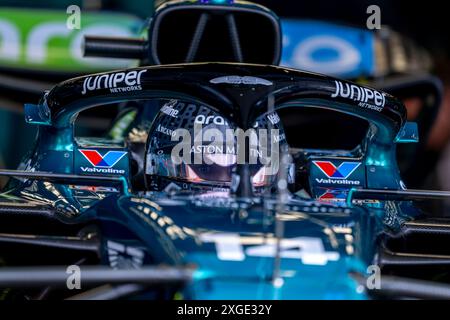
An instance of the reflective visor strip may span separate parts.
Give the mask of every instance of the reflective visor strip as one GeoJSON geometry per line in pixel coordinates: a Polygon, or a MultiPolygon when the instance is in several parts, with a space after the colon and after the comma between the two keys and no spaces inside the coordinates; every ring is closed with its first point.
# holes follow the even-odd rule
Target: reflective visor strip
{"type": "MultiPolygon", "coordinates": [[[[196,165],[191,166],[191,165],[183,163],[179,165],[175,165],[170,158],[172,156],[165,154],[160,155],[153,155],[152,159],[154,163],[153,167],[151,171],[147,170],[147,174],[160,175],[180,179],[184,179],[189,182],[200,182],[223,183],[231,183],[231,176],[232,168],[229,166],[225,166],[214,165],[219,169],[226,171],[225,175],[229,177],[225,180],[218,180],[216,177],[220,175],[220,173],[215,174],[211,173],[211,176],[207,179],[201,177],[201,176],[195,168],[196,165]]],[[[253,186],[267,186],[272,182],[274,175],[266,174],[268,169],[265,167],[261,167],[252,178],[253,186]]],[[[211,166],[207,164],[198,165],[201,166],[211,166]]]]}

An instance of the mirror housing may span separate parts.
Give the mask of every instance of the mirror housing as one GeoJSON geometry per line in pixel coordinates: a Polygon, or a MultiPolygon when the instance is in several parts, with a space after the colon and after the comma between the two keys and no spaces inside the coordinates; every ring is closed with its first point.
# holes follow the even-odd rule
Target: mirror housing
{"type": "Polygon", "coordinates": [[[406,122],[404,126],[403,126],[395,139],[395,143],[415,143],[419,142],[419,139],[418,126],[416,122],[406,122]]]}
{"type": "Polygon", "coordinates": [[[48,126],[52,125],[51,120],[51,113],[49,107],[45,104],[25,104],[24,106],[25,120],[26,123],[31,124],[44,125],[48,126]]]}

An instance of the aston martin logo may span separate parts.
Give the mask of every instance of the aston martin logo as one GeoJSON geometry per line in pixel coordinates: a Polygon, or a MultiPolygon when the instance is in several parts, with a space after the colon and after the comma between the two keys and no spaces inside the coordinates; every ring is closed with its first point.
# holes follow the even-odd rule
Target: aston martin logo
{"type": "Polygon", "coordinates": [[[237,76],[225,76],[221,77],[215,78],[209,81],[214,84],[233,84],[237,85],[241,84],[248,85],[259,85],[272,86],[273,82],[270,81],[262,78],[250,76],[243,76],[245,77],[237,76]]]}

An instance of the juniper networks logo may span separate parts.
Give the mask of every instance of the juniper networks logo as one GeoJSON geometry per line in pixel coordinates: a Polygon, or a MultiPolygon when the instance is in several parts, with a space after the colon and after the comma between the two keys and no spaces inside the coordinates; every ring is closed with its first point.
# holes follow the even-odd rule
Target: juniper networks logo
{"type": "Polygon", "coordinates": [[[118,93],[142,90],[141,82],[141,78],[143,73],[147,72],[147,70],[134,70],[127,72],[120,72],[108,74],[103,74],[95,76],[89,76],[84,79],[83,86],[81,93],[83,95],[91,91],[102,89],[109,89],[111,93],[118,93]]]}
{"type": "Polygon", "coordinates": [[[92,173],[115,174],[125,174],[125,170],[113,169],[119,162],[128,152],[122,151],[109,151],[103,155],[96,150],[79,150],[79,151],[92,166],[93,167],[80,167],[81,171],[85,173],[92,173]]]}
{"type": "Polygon", "coordinates": [[[340,81],[335,80],[336,88],[336,92],[331,95],[332,98],[341,97],[350,99],[358,102],[358,106],[364,108],[374,110],[380,112],[382,111],[384,107],[386,102],[386,98],[385,93],[380,92],[372,89],[360,87],[354,84],[344,83],[340,81]]]}
{"type": "Polygon", "coordinates": [[[360,185],[361,182],[357,180],[347,180],[352,174],[361,164],[360,162],[342,162],[338,167],[330,161],[313,161],[313,164],[329,179],[320,178],[316,178],[316,181],[321,184],[351,185],[360,185]]]}

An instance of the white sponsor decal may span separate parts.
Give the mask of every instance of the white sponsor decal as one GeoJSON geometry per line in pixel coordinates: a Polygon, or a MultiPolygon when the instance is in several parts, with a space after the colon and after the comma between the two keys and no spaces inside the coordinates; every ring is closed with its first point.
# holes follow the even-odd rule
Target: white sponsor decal
{"type": "Polygon", "coordinates": [[[85,167],[81,167],[81,169],[83,172],[92,173],[113,174],[125,174],[125,170],[121,170],[109,168],[97,168],[85,167]]]}
{"type": "Polygon", "coordinates": [[[277,135],[276,134],[273,138],[275,142],[277,142],[284,141],[286,138],[284,132],[283,134],[277,135]]]}
{"type": "Polygon", "coordinates": [[[142,70],[138,71],[134,70],[135,71],[123,72],[119,72],[110,74],[106,74],[94,76],[90,76],[84,79],[82,94],[83,95],[90,91],[102,89],[110,89],[111,93],[116,93],[132,91],[142,90],[141,83],[141,77],[143,73],[147,72],[147,70],[142,70]]]}
{"type": "Polygon", "coordinates": [[[227,154],[236,155],[236,151],[234,146],[222,146],[211,144],[213,145],[196,145],[191,147],[191,153],[202,154],[227,154]]]}
{"type": "Polygon", "coordinates": [[[206,125],[210,124],[221,125],[228,125],[227,121],[222,117],[220,116],[213,116],[197,115],[195,119],[195,123],[198,124],[206,125]]]}
{"type": "Polygon", "coordinates": [[[175,136],[176,134],[177,133],[173,130],[167,128],[159,124],[157,128],[157,131],[169,136],[175,136]]]}
{"type": "Polygon", "coordinates": [[[360,185],[360,181],[352,180],[340,180],[330,179],[316,178],[316,181],[321,184],[331,184],[350,185],[360,185]]]}
{"type": "Polygon", "coordinates": [[[280,118],[278,114],[275,112],[276,113],[272,113],[267,116],[267,117],[272,124],[273,125],[274,125],[280,122],[280,118]]]}
{"type": "Polygon", "coordinates": [[[382,111],[385,105],[385,93],[374,90],[367,88],[363,88],[353,84],[345,83],[335,80],[336,87],[335,92],[330,96],[333,98],[340,97],[349,99],[359,102],[358,106],[378,111],[382,111]]]}
{"type": "Polygon", "coordinates": [[[176,105],[177,101],[178,100],[172,100],[166,104],[161,108],[161,112],[165,113],[165,114],[174,118],[177,118],[179,112],[180,111],[173,108],[176,105]]]}
{"type": "MultiPolygon", "coordinates": [[[[241,261],[245,260],[246,256],[251,257],[267,257],[272,258],[276,256],[277,248],[277,239],[272,238],[260,240],[265,243],[261,245],[251,245],[244,249],[245,239],[238,234],[228,233],[217,233],[215,234],[207,233],[200,236],[201,241],[206,242],[211,242],[215,243],[218,259],[226,261],[241,261]]],[[[281,239],[280,244],[280,257],[284,259],[296,259],[307,265],[325,265],[330,261],[337,261],[340,256],[338,252],[325,250],[323,242],[321,238],[311,237],[297,237],[295,238],[281,239]]]]}

